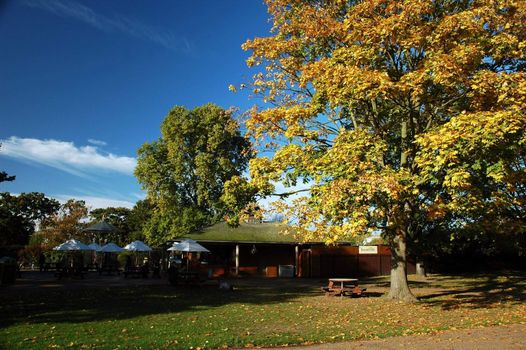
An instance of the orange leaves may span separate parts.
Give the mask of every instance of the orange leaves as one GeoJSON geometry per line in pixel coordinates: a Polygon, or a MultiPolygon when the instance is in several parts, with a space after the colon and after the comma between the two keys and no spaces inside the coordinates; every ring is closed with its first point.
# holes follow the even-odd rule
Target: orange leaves
{"type": "Polygon", "coordinates": [[[317,114],[310,107],[297,104],[290,107],[278,107],[260,111],[256,109],[252,109],[251,117],[246,123],[248,133],[258,139],[267,136],[273,137],[278,134],[283,135],[290,139],[297,136],[304,136],[307,131],[304,123],[317,114]]]}
{"type": "Polygon", "coordinates": [[[496,73],[485,70],[478,72],[473,78],[471,82],[471,91],[470,96],[473,100],[473,105],[478,109],[492,110],[503,109],[513,109],[519,111],[526,109],[526,74],[523,72],[511,73],[496,73]]]}
{"type": "Polygon", "coordinates": [[[431,29],[423,18],[431,12],[432,7],[429,1],[365,1],[358,4],[350,10],[344,22],[345,28],[348,34],[346,39],[347,43],[359,42],[365,46],[372,46],[396,44],[401,44],[402,48],[414,47],[414,45],[420,45],[431,29]]]}
{"type": "Polygon", "coordinates": [[[355,66],[348,63],[352,62],[352,58],[345,57],[346,53],[337,50],[334,57],[338,57],[341,53],[344,57],[345,64],[339,63],[337,59],[336,62],[321,62],[317,64],[310,65],[306,74],[310,76],[317,76],[317,80],[313,83],[318,91],[323,91],[327,96],[332,106],[335,107],[343,104],[347,101],[357,101],[365,99],[373,99],[382,97],[392,91],[394,86],[388,75],[382,71],[355,66]]]}

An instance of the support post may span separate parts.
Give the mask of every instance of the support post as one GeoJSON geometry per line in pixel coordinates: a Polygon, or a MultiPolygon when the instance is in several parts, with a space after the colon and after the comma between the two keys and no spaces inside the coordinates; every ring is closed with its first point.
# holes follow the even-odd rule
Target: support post
{"type": "Polygon", "coordinates": [[[235,272],[236,276],[239,276],[239,244],[236,244],[235,251],[235,272]]]}
{"type": "Polygon", "coordinates": [[[295,269],[294,273],[295,277],[298,277],[298,273],[299,259],[299,247],[297,244],[295,247],[295,269]]]}

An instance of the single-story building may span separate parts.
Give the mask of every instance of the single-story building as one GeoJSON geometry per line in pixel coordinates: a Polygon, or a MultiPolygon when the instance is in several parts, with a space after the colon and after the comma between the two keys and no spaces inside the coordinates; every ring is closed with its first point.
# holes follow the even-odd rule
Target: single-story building
{"type": "MultiPolygon", "coordinates": [[[[385,245],[363,246],[358,246],[343,242],[335,246],[327,246],[322,242],[296,242],[292,236],[281,234],[279,224],[273,223],[257,223],[243,224],[236,228],[232,228],[224,223],[219,223],[200,232],[188,235],[183,238],[193,239],[212,252],[205,257],[207,267],[214,277],[231,276],[302,277],[328,277],[388,275],[390,273],[391,255],[389,247],[385,245]]],[[[408,263],[408,273],[415,273],[415,267],[413,263],[408,263]]]]}

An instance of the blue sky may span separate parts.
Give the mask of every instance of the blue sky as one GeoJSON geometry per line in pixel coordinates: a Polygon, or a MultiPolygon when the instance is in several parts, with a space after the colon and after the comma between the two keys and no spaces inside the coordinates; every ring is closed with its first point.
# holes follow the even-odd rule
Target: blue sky
{"type": "Polygon", "coordinates": [[[0,6],[0,169],[16,176],[16,181],[0,183],[0,190],[15,193],[37,191],[62,200],[69,198],[84,199],[91,207],[130,206],[144,195],[133,176],[136,151],[142,143],[158,139],[160,123],[173,105],[184,105],[190,109],[211,101],[227,109],[233,105],[244,111],[256,102],[243,93],[234,94],[228,91],[229,84],[237,85],[248,80],[254,72],[246,67],[245,60],[249,55],[239,47],[249,38],[268,35],[270,27],[265,5],[260,0],[118,1],[18,0],[0,6]]]}

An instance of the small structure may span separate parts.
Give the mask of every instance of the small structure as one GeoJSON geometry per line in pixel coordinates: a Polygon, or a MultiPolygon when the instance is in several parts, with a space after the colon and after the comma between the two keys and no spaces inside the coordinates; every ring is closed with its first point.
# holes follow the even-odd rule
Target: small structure
{"type": "Polygon", "coordinates": [[[110,234],[114,233],[119,231],[119,229],[111,224],[103,220],[102,220],[82,230],[85,232],[91,233],[93,243],[97,240],[97,241],[102,242],[102,235],[107,237],[103,240],[106,242],[111,238],[110,234]]]}
{"type": "MultiPolygon", "coordinates": [[[[224,223],[219,223],[200,232],[189,235],[185,237],[195,240],[210,251],[207,268],[214,277],[231,276],[299,277],[340,277],[386,275],[390,273],[391,259],[390,248],[384,245],[359,247],[345,242],[329,247],[322,242],[296,242],[292,236],[280,234],[281,229],[278,223],[246,223],[237,228],[232,228],[224,223]]],[[[414,273],[414,264],[408,263],[408,273],[414,273]]],[[[167,242],[170,246],[174,242],[167,242]]]]}
{"type": "Polygon", "coordinates": [[[83,231],[87,232],[98,233],[103,233],[116,232],[118,229],[114,226],[112,224],[105,222],[107,221],[102,220],[84,229],[83,231]]]}

